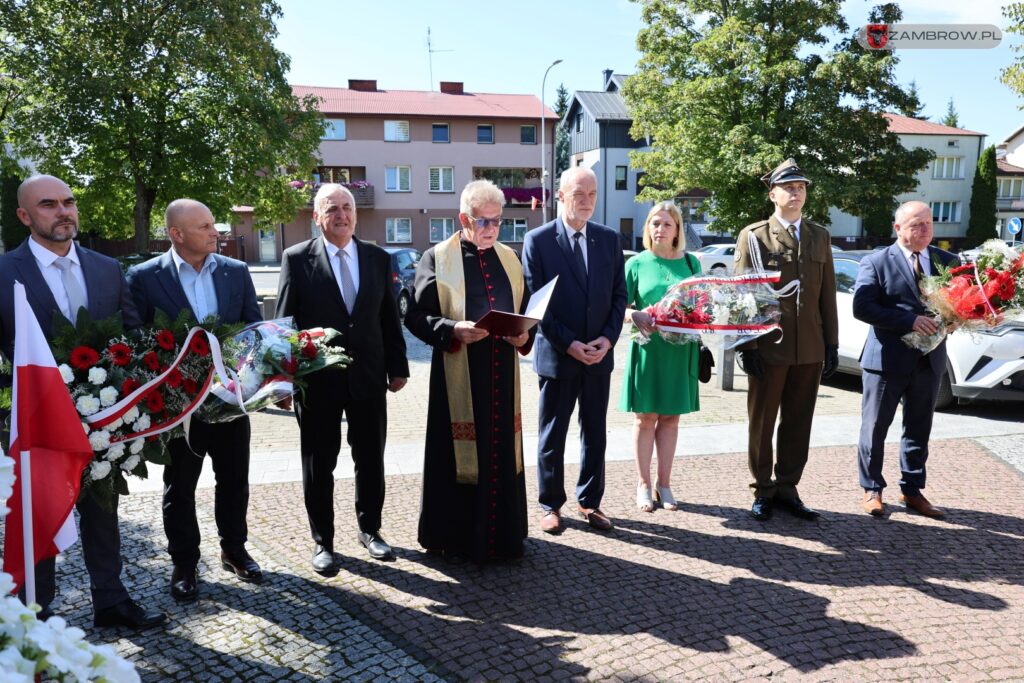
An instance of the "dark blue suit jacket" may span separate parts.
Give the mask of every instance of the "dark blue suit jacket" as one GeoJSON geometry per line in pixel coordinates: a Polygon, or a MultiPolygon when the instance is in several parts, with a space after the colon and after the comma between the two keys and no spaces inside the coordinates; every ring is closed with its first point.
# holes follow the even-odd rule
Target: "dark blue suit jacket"
{"type": "MultiPolygon", "coordinates": [[[[911,332],[916,316],[929,314],[921,301],[909,261],[897,244],[893,243],[890,247],[865,257],[860,264],[853,300],[853,317],[871,325],[860,359],[863,370],[902,374],[911,374],[921,356],[921,352],[906,345],[900,337],[911,332]]],[[[938,274],[938,266],[949,266],[958,262],[956,255],[930,245],[928,251],[932,275],[938,274]]],[[[928,355],[934,372],[940,374],[945,371],[946,351],[944,342],[928,355]]]]}
{"type": "MultiPolygon", "coordinates": [[[[127,274],[127,280],[140,315],[145,322],[151,322],[157,309],[163,310],[173,321],[182,309],[192,310],[183,289],[170,250],[130,269],[127,274]]],[[[262,320],[252,279],[244,262],[214,254],[218,266],[213,272],[214,287],[217,295],[218,319],[225,324],[258,322],[262,320]]]]}
{"type": "MultiPolygon", "coordinates": [[[[0,258],[0,349],[8,359],[13,359],[13,346],[15,333],[13,295],[13,285],[16,280],[25,285],[27,298],[46,338],[51,340],[54,315],[60,310],[41,272],[27,241],[0,258]]],[[[86,283],[87,310],[94,319],[108,318],[120,310],[125,328],[138,328],[141,323],[118,261],[75,244],[86,283]]]]}
{"type": "Polygon", "coordinates": [[[622,329],[627,297],[624,276],[624,261],[618,234],[608,227],[592,222],[587,223],[587,282],[581,281],[575,269],[569,228],[559,218],[526,233],[523,248],[523,266],[525,279],[531,295],[558,275],[559,279],[534,343],[534,368],[538,375],[550,378],[565,378],[581,372],[611,373],[613,366],[613,355],[610,351],[598,365],[586,366],[565,353],[573,341],[587,343],[601,336],[606,337],[614,346],[622,329]]]}

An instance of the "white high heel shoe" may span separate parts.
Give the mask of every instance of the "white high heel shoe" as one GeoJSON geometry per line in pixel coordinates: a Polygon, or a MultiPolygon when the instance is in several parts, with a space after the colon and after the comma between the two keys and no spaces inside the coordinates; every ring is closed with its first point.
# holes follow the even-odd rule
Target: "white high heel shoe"
{"type": "Polygon", "coordinates": [[[678,510],[678,504],[673,495],[670,487],[663,487],[659,485],[655,485],[654,492],[654,499],[660,503],[663,509],[673,511],[678,510]]]}
{"type": "Polygon", "coordinates": [[[654,508],[654,503],[652,497],[651,487],[645,486],[642,482],[637,484],[636,495],[636,501],[637,507],[640,511],[649,512],[653,512],[654,508]]]}

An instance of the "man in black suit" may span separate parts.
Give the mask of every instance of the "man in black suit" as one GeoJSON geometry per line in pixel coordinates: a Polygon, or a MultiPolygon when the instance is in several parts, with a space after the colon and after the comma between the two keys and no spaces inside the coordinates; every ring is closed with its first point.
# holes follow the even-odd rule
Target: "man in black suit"
{"type": "MultiPolygon", "coordinates": [[[[222,567],[247,582],[261,583],[262,570],[246,550],[250,424],[247,416],[230,421],[210,424],[193,417],[188,438],[176,438],[167,443],[171,461],[164,469],[163,519],[173,566],[170,593],[178,601],[192,601],[198,597],[198,563],[200,556],[200,536],[195,504],[195,492],[205,455],[209,453],[215,476],[215,518],[220,538],[222,567]]],[[[131,268],[126,277],[139,313],[145,322],[151,322],[159,309],[173,320],[185,309],[199,322],[213,316],[225,324],[262,321],[252,280],[245,263],[216,254],[218,236],[211,211],[202,203],[189,199],[177,199],[167,206],[165,220],[172,247],[164,254],[131,268]]]]}
{"type": "MultiPolygon", "coordinates": [[[[30,237],[15,249],[0,257],[0,342],[6,359],[13,359],[15,328],[13,304],[13,285],[16,280],[25,285],[28,301],[46,338],[52,339],[53,316],[58,312],[74,322],[82,307],[95,319],[108,318],[120,310],[125,327],[134,328],[141,324],[119,265],[116,261],[75,244],[79,223],[76,203],[70,188],[62,181],[52,176],[38,175],[26,180],[18,189],[18,217],[31,231],[30,237]]],[[[106,510],[88,493],[78,500],[83,557],[89,574],[95,626],[126,626],[139,629],[162,625],[166,619],[163,613],[145,610],[132,600],[121,580],[122,564],[117,512],[118,495],[112,494],[112,510],[106,510]]],[[[36,565],[37,601],[43,609],[40,615],[47,617],[55,594],[55,563],[52,557],[36,565]]]]}
{"type": "Polygon", "coordinates": [[[291,247],[283,255],[279,284],[277,317],[293,316],[297,328],[333,327],[342,334],[335,342],[344,348],[353,361],[346,369],[327,369],[309,376],[308,387],[295,407],[300,433],[304,497],[314,543],[312,562],[315,572],[330,573],[334,567],[333,548],[334,533],[333,474],[341,444],[341,422],[343,414],[348,424],[347,435],[355,466],[355,500],[360,542],[374,559],[393,559],[393,552],[380,533],[385,488],[383,458],[386,436],[387,391],[397,392],[405,385],[409,374],[405,343],[394,298],[391,292],[391,260],[385,250],[354,238],[357,216],[354,198],[347,188],[337,184],[324,184],[314,199],[314,220],[322,232],[322,236],[291,247]]]}
{"type": "Polygon", "coordinates": [[[926,354],[905,344],[901,336],[913,331],[925,335],[935,334],[940,325],[925,308],[921,300],[919,282],[922,277],[937,274],[940,266],[948,267],[958,262],[955,255],[930,245],[933,236],[932,213],[929,205],[912,200],[898,207],[894,223],[896,241],[886,249],[875,252],[861,261],[853,299],[853,313],[856,318],[871,325],[860,359],[863,386],[862,421],[858,450],[860,486],[864,489],[862,508],[873,517],[885,514],[882,493],[886,483],[882,470],[886,434],[899,404],[903,405],[903,437],[900,442],[901,498],[907,507],[927,517],[940,518],[945,513],[930,503],[921,492],[925,485],[928,445],[939,384],[946,369],[945,339],[937,348],[926,354]]]}

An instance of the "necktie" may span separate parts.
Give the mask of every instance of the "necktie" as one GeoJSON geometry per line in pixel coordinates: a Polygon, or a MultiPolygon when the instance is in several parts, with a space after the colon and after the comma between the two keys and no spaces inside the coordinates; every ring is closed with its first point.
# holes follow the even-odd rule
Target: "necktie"
{"type": "Polygon", "coordinates": [[[347,253],[343,250],[339,250],[337,253],[339,264],[339,276],[341,291],[347,309],[350,315],[353,310],[356,294],[355,288],[347,262],[347,253]]]}
{"type": "Polygon", "coordinates": [[[58,257],[54,262],[55,266],[61,270],[61,280],[68,298],[70,314],[69,319],[74,324],[76,320],[79,310],[86,305],[84,292],[82,286],[74,275],[71,270],[74,264],[68,257],[58,257]]]}
{"type": "Polygon", "coordinates": [[[799,240],[796,231],[796,227],[793,223],[787,226],[787,231],[789,235],[795,243],[799,244],[799,240]]]}
{"type": "Polygon", "coordinates": [[[573,248],[574,256],[577,268],[585,283],[587,279],[587,270],[581,247],[580,241],[583,237],[582,232],[576,232],[573,237],[574,241],[573,248]]]}
{"type": "Polygon", "coordinates": [[[922,279],[924,275],[923,269],[920,260],[920,252],[913,252],[912,256],[913,258],[913,267],[912,269],[915,277],[915,281],[919,284],[922,279]]]}

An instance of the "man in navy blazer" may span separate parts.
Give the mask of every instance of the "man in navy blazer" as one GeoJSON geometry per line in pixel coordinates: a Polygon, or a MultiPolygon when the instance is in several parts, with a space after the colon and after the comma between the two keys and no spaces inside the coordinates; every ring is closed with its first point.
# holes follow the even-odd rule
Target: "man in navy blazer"
{"type": "Polygon", "coordinates": [[[538,464],[539,500],[543,512],[539,527],[548,534],[562,531],[561,508],[567,499],[564,488],[564,448],[571,415],[578,402],[581,431],[580,474],[575,491],[580,513],[592,528],[607,532],[613,524],[599,508],[603,494],[606,439],[606,417],[613,360],[611,350],[621,331],[627,299],[624,278],[624,261],[618,234],[610,228],[590,221],[597,199],[597,180],[592,170],[576,166],[562,173],[558,197],[563,206],[561,217],[527,233],[523,247],[524,277],[532,294],[557,276],[558,280],[534,344],[534,367],[540,383],[538,464]]]}
{"type": "Polygon", "coordinates": [[[937,392],[946,364],[945,341],[927,355],[906,345],[901,338],[911,331],[929,335],[938,331],[938,323],[922,304],[918,283],[921,277],[938,274],[938,267],[957,263],[956,255],[929,245],[933,236],[931,209],[924,202],[910,201],[898,207],[894,222],[896,241],[889,247],[861,260],[853,301],[853,316],[871,325],[860,359],[863,375],[862,423],[858,447],[860,485],[864,488],[863,507],[868,514],[879,516],[885,512],[881,494],[887,483],[882,473],[885,436],[901,401],[903,405],[903,437],[900,444],[901,496],[907,507],[929,517],[942,517],[944,512],[932,505],[920,492],[925,486],[925,466],[937,392]]]}
{"type": "MultiPolygon", "coordinates": [[[[54,315],[59,313],[73,321],[78,311],[71,311],[69,294],[63,283],[61,266],[71,264],[66,274],[77,280],[85,299],[85,308],[93,319],[106,319],[120,311],[125,328],[136,328],[141,324],[119,264],[113,259],[75,244],[79,222],[75,200],[70,189],[63,181],[51,176],[38,175],[28,178],[18,189],[18,217],[30,230],[30,238],[0,258],[0,349],[8,360],[12,360],[15,335],[13,288],[15,280],[24,284],[29,304],[47,340],[52,340],[54,315]]],[[[83,557],[89,575],[95,626],[127,626],[139,629],[163,624],[166,616],[157,611],[146,611],[131,599],[121,579],[122,565],[117,510],[119,496],[112,495],[112,509],[106,510],[89,494],[82,495],[76,505],[79,512],[83,557]]],[[[55,564],[52,558],[36,564],[37,603],[42,607],[41,616],[48,616],[55,593],[55,564]]]]}
{"type": "MultiPolygon", "coordinates": [[[[192,417],[188,438],[174,438],[167,444],[171,462],[164,469],[163,520],[173,566],[170,587],[171,596],[184,603],[198,598],[198,564],[200,557],[200,533],[196,515],[195,492],[205,455],[209,453],[216,481],[214,514],[220,538],[222,567],[247,582],[259,583],[263,577],[259,566],[246,550],[250,427],[248,416],[221,423],[207,423],[192,417]]],[[[165,217],[168,235],[173,245],[166,253],[131,268],[126,277],[142,320],[150,323],[159,309],[173,320],[186,309],[197,322],[215,316],[222,324],[251,323],[262,320],[252,280],[245,263],[216,254],[218,236],[211,211],[203,204],[191,199],[176,199],[167,206],[165,217]]]]}

